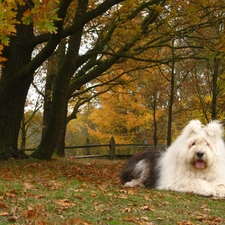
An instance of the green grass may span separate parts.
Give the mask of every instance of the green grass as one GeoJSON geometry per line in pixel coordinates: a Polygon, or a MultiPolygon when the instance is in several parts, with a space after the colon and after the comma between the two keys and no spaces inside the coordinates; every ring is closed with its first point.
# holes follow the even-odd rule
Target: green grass
{"type": "Polygon", "coordinates": [[[43,225],[68,224],[101,224],[105,225],[110,224],[129,224],[154,225],[158,224],[167,225],[218,224],[225,224],[224,205],[224,199],[219,199],[207,198],[188,194],[165,191],[133,188],[123,188],[119,183],[119,175],[124,161],[112,161],[100,159],[96,160],[90,159],[82,159],[78,160],[69,158],[71,159],[57,159],[47,162],[42,162],[33,160],[1,162],[0,169],[1,173],[0,182],[0,225],[13,224],[39,224],[43,225]]]}

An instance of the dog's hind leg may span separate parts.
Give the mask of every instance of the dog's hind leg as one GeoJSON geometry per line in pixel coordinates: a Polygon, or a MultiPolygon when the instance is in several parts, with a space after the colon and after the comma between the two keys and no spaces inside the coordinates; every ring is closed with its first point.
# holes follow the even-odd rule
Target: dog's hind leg
{"type": "Polygon", "coordinates": [[[127,187],[145,187],[144,183],[148,178],[150,169],[149,166],[148,162],[144,159],[143,159],[137,163],[134,167],[132,173],[132,177],[134,178],[130,181],[125,183],[124,186],[127,187]]]}

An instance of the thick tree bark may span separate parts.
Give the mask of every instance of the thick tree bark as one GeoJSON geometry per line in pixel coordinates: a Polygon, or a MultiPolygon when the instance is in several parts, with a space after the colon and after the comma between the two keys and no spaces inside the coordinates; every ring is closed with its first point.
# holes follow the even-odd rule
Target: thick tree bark
{"type": "MultiPolygon", "coordinates": [[[[33,49],[27,41],[33,37],[33,30],[32,25],[27,26],[20,24],[16,26],[18,35],[11,37],[9,46],[5,48],[3,54],[7,59],[3,66],[2,70],[2,74],[0,82],[0,159],[8,159],[12,157],[15,158],[23,157],[20,153],[17,148],[17,144],[19,132],[20,124],[23,116],[24,108],[25,103],[28,90],[33,79],[33,73],[28,73],[23,76],[19,76],[17,72],[24,66],[28,64],[31,59],[31,54],[33,49]]],[[[26,5],[23,7],[19,7],[18,16],[17,14],[18,19],[21,18],[22,13],[27,9],[26,5]]]]}
{"type": "Polygon", "coordinates": [[[22,119],[24,107],[28,90],[32,80],[32,75],[29,79],[22,81],[17,80],[17,82],[7,82],[7,85],[4,85],[4,89],[0,87],[0,109],[1,107],[0,116],[0,159],[8,159],[12,157],[17,158],[21,157],[19,152],[17,148],[17,143],[19,132],[20,123],[22,119]],[[7,104],[4,103],[7,102],[7,104]]]}
{"type": "Polygon", "coordinates": [[[44,97],[44,110],[43,114],[42,133],[42,138],[45,136],[46,130],[50,117],[52,101],[52,97],[53,91],[54,80],[56,77],[58,70],[56,66],[54,66],[60,64],[55,51],[49,58],[48,60],[47,67],[47,71],[45,88],[44,97]]]}
{"type": "Polygon", "coordinates": [[[58,143],[57,141],[56,150],[57,156],[61,157],[65,157],[65,143],[66,127],[66,123],[65,121],[64,125],[59,134],[58,143]]]}
{"type": "Polygon", "coordinates": [[[56,148],[56,145],[59,137],[59,133],[63,126],[63,122],[62,118],[66,117],[67,115],[67,99],[65,99],[65,93],[63,93],[59,91],[60,92],[54,93],[51,111],[48,124],[46,128],[46,130],[45,134],[42,139],[40,144],[34,153],[31,154],[32,157],[43,160],[50,160],[56,148]],[[54,100],[55,97],[58,100],[54,100]]]}

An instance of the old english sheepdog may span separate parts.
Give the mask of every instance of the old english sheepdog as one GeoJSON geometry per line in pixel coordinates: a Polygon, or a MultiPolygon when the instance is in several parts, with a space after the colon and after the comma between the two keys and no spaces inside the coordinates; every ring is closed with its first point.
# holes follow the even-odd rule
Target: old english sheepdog
{"type": "Polygon", "coordinates": [[[181,134],[168,149],[157,154],[152,155],[150,151],[141,152],[133,156],[124,167],[121,174],[121,183],[127,187],[154,187],[161,190],[171,190],[181,192],[191,192],[198,195],[209,196],[213,196],[221,198],[225,198],[225,147],[223,139],[223,129],[222,124],[218,121],[213,121],[207,125],[202,125],[200,121],[196,120],[192,120],[183,130],[181,134]]]}

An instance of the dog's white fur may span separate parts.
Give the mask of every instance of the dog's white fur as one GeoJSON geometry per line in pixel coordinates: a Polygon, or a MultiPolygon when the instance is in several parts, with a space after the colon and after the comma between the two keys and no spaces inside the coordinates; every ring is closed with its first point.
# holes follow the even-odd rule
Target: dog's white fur
{"type": "MultiPolygon", "coordinates": [[[[221,123],[218,121],[214,121],[205,126],[201,124],[201,122],[197,120],[192,120],[184,129],[179,137],[174,142],[158,159],[156,165],[156,171],[158,171],[158,178],[156,182],[156,188],[160,189],[177,191],[182,192],[190,192],[205,196],[225,197],[225,148],[223,138],[223,129],[221,123]]],[[[141,176],[126,183],[125,186],[143,186],[141,176]]],[[[138,173],[144,175],[148,165],[143,160],[136,164],[136,169],[143,169],[142,173],[138,173]]]]}

